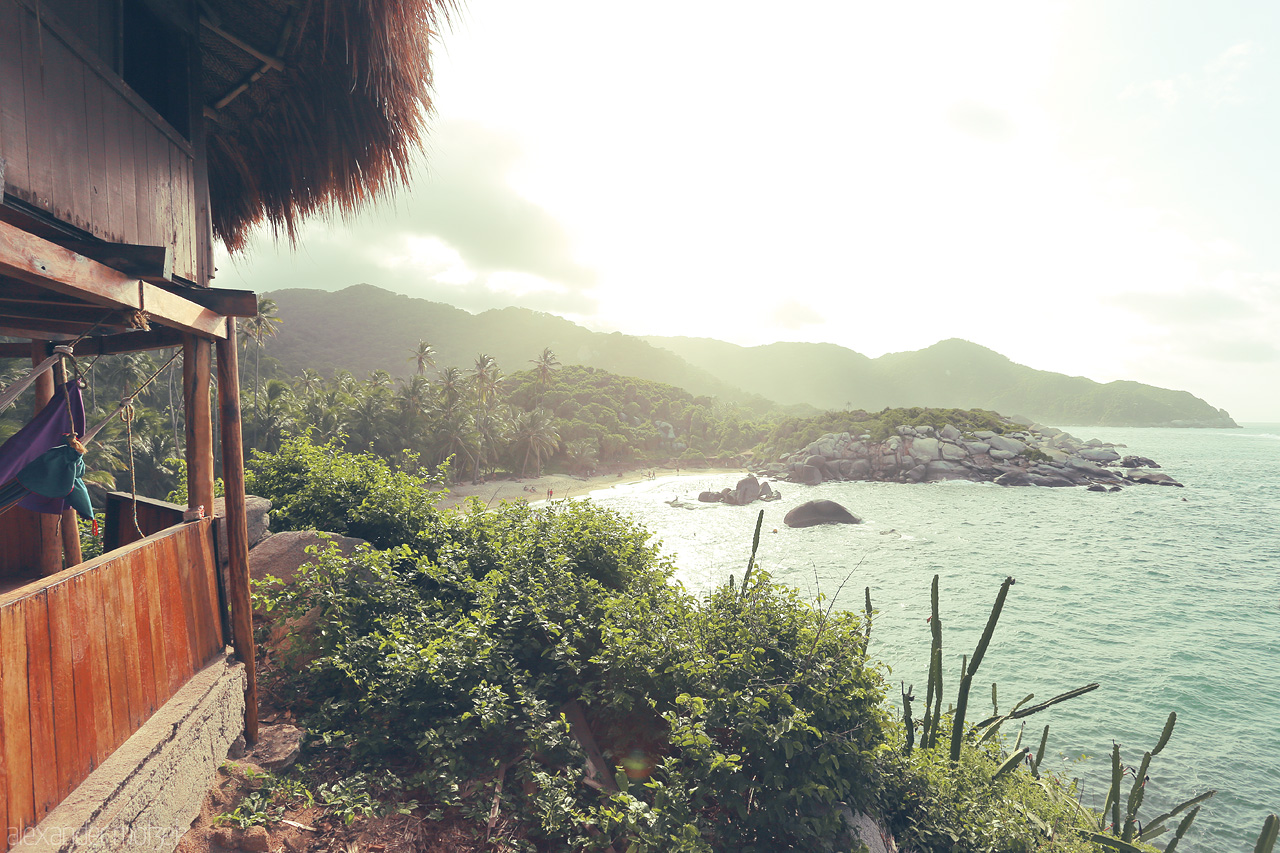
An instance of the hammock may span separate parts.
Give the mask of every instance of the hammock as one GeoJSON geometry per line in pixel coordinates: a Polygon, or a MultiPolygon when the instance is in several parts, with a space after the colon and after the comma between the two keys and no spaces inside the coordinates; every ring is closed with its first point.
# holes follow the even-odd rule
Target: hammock
{"type": "Polygon", "coordinates": [[[51,368],[64,356],[73,356],[72,349],[68,346],[58,346],[54,348],[54,353],[37,365],[25,376],[0,392],[0,412],[13,403],[21,393],[27,389],[40,375],[51,368]]]}
{"type": "Polygon", "coordinates": [[[68,434],[83,436],[85,432],[85,415],[79,385],[73,380],[56,389],[53,397],[30,422],[0,447],[0,513],[17,504],[39,513],[60,514],[70,505],[86,518],[93,519],[92,505],[82,479],[85,469],[81,450],[66,441],[68,434]]]}

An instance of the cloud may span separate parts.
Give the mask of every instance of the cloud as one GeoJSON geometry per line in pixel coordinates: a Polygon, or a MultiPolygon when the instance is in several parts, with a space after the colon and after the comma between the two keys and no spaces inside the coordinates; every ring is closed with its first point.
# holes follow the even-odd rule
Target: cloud
{"type": "Polygon", "coordinates": [[[772,313],[772,321],[782,328],[790,330],[796,330],[807,326],[820,324],[824,322],[824,318],[808,305],[795,301],[788,301],[777,306],[772,313]]]}
{"type": "Polygon", "coordinates": [[[292,286],[336,290],[360,281],[472,310],[513,305],[583,317],[596,312],[596,271],[577,262],[566,230],[552,213],[520,194],[510,183],[521,158],[521,149],[511,137],[471,122],[443,122],[436,126],[429,137],[427,163],[411,188],[348,221],[312,220],[304,225],[296,249],[282,244],[263,231],[253,237],[249,251],[233,258],[219,256],[219,286],[242,287],[264,292],[292,286]]]}
{"type": "Polygon", "coordinates": [[[1214,106],[1242,104],[1247,100],[1241,89],[1248,69],[1257,48],[1250,42],[1242,42],[1230,47],[1203,65],[1198,72],[1180,74],[1172,78],[1149,81],[1129,85],[1119,93],[1120,100],[1140,100],[1149,96],[1169,108],[1188,100],[1196,100],[1214,106]]]}

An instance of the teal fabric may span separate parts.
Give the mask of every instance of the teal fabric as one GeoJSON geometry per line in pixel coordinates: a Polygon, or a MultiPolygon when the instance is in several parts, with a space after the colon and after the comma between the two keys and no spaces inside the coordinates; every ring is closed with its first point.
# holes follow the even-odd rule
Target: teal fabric
{"type": "Polygon", "coordinates": [[[83,518],[92,519],[94,514],[88,491],[82,479],[86,469],[82,455],[67,444],[53,448],[32,461],[19,472],[15,479],[30,491],[48,498],[61,498],[73,507],[83,518]]]}

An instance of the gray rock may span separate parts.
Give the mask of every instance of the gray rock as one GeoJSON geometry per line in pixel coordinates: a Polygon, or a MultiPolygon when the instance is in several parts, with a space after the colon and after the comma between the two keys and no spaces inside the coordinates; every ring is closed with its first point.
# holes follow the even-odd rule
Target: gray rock
{"type": "MultiPolygon", "coordinates": [[[[250,550],[269,535],[269,512],[272,505],[269,499],[246,494],[245,502],[248,539],[248,546],[250,550]]],[[[228,547],[225,523],[219,525],[219,553],[222,557],[221,561],[225,566],[228,547]]],[[[225,497],[216,497],[214,500],[213,517],[225,519],[225,497]]]]}
{"type": "Polygon", "coordinates": [[[821,469],[812,465],[802,465],[797,474],[797,481],[805,485],[820,485],[823,481],[823,475],[821,469]]]}
{"type": "Polygon", "coordinates": [[[998,485],[1003,486],[1028,486],[1035,485],[1034,476],[1027,472],[1022,470],[1013,470],[1002,474],[995,478],[994,482],[998,485]]]}
{"type": "Polygon", "coordinates": [[[784,524],[789,527],[800,528],[825,524],[861,524],[861,519],[851,513],[841,505],[831,500],[815,500],[806,502],[790,510],[784,518],[784,524]]]}
{"type": "Polygon", "coordinates": [[[711,503],[717,503],[723,501],[723,493],[707,491],[703,491],[699,493],[698,499],[700,502],[711,503]]]}
{"type": "Polygon", "coordinates": [[[1120,455],[1110,448],[1091,447],[1079,450],[1079,456],[1089,461],[1101,463],[1113,462],[1120,459],[1120,455]]]}
{"type": "Polygon", "coordinates": [[[940,451],[942,459],[956,461],[967,458],[970,454],[967,448],[959,444],[948,442],[943,442],[940,447],[940,451]]]}
{"type": "Polygon", "coordinates": [[[1168,475],[1161,473],[1153,472],[1142,469],[1133,469],[1126,472],[1126,476],[1130,481],[1138,483],[1183,487],[1183,485],[1168,475]]]}
{"type": "MultiPolygon", "coordinates": [[[[1098,483],[1091,483],[1086,488],[1086,490],[1094,492],[1107,492],[1109,491],[1108,487],[1098,483]]],[[[1117,491],[1120,487],[1114,487],[1117,491]]]]}
{"type": "Polygon", "coordinates": [[[269,575],[289,583],[293,580],[301,566],[315,561],[317,555],[306,552],[308,547],[317,546],[319,550],[328,547],[328,543],[333,543],[344,556],[348,556],[359,546],[368,544],[365,540],[332,534],[322,534],[313,530],[303,531],[285,531],[271,535],[251,549],[249,553],[250,576],[255,580],[262,580],[269,575]]]}
{"type": "Polygon", "coordinates": [[[1123,457],[1118,464],[1125,468],[1135,468],[1142,467],[1159,469],[1161,466],[1152,460],[1141,456],[1129,455],[1123,457]]]}
{"type": "Polygon", "coordinates": [[[991,458],[1004,461],[1010,460],[1017,457],[1019,453],[1011,450],[995,449],[993,448],[989,453],[991,458]]]}
{"type": "Polygon", "coordinates": [[[871,472],[871,464],[869,460],[865,459],[854,459],[851,463],[847,476],[851,479],[864,479],[870,476],[871,472]]]}
{"type": "Polygon", "coordinates": [[[915,483],[924,482],[928,477],[928,470],[927,463],[921,463],[911,468],[906,472],[905,477],[908,482],[915,483]]]}
{"type": "Polygon", "coordinates": [[[288,724],[260,725],[258,742],[245,754],[245,758],[266,770],[273,772],[289,767],[295,762],[299,755],[304,734],[303,730],[288,724]]]}
{"type": "Polygon", "coordinates": [[[737,505],[745,505],[755,501],[761,495],[761,488],[758,480],[753,474],[739,481],[734,490],[735,498],[737,505]]]}
{"type": "Polygon", "coordinates": [[[937,439],[925,437],[916,437],[913,441],[909,452],[912,457],[920,462],[926,462],[940,458],[940,444],[937,439]]]}
{"type": "Polygon", "coordinates": [[[980,430],[974,432],[974,436],[979,439],[986,440],[997,436],[997,433],[989,430],[980,430]]]}
{"type": "Polygon", "coordinates": [[[939,433],[940,437],[948,441],[954,442],[961,438],[961,432],[954,426],[950,424],[948,424],[943,427],[939,433]]]}
{"type": "Polygon", "coordinates": [[[1011,452],[1017,455],[1025,451],[1027,447],[1025,443],[1017,439],[1005,436],[996,435],[986,439],[986,443],[995,451],[1011,452]]]}

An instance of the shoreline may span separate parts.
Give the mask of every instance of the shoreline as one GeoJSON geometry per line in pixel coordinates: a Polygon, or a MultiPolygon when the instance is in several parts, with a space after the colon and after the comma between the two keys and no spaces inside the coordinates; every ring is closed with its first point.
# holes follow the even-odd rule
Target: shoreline
{"type": "Polygon", "coordinates": [[[679,468],[660,466],[640,466],[587,477],[580,477],[564,473],[545,474],[535,477],[496,480],[476,485],[465,483],[450,486],[448,492],[435,504],[441,510],[459,507],[470,497],[478,498],[486,507],[506,500],[545,501],[549,489],[554,493],[552,499],[577,498],[585,496],[592,492],[620,485],[630,485],[647,480],[646,472],[652,472],[652,479],[681,476],[736,474],[747,477],[747,468],[679,468]]]}

